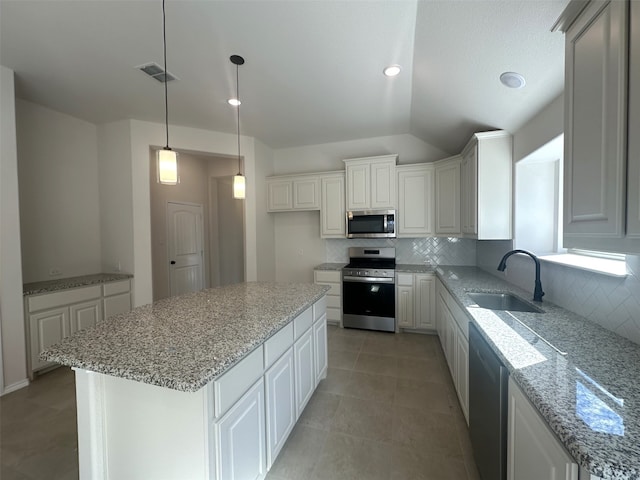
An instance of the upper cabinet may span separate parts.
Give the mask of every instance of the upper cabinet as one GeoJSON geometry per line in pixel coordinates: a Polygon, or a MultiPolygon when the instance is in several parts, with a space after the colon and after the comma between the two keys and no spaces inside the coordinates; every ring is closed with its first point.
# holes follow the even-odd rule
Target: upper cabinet
{"type": "Polygon", "coordinates": [[[475,133],[462,152],[461,175],[461,229],[464,236],[485,240],[500,239],[512,239],[512,136],[504,131],[475,133]]]}
{"type": "Polygon", "coordinates": [[[379,156],[344,160],[346,167],[346,183],[347,211],[382,209],[392,209],[396,207],[396,169],[397,155],[379,156]]]}
{"type": "Polygon", "coordinates": [[[320,177],[316,174],[312,175],[287,175],[267,178],[268,194],[268,212],[300,210],[320,210],[320,177]]]}
{"type": "Polygon", "coordinates": [[[336,173],[323,175],[321,178],[321,206],[320,210],[321,222],[321,238],[345,238],[346,234],[345,186],[345,172],[334,172],[336,173]]]}
{"type": "MultiPolygon", "coordinates": [[[[640,130],[640,52],[640,18],[638,1],[590,1],[575,20],[564,20],[569,26],[566,31],[565,72],[564,246],[598,250],[625,252],[639,252],[640,246],[634,239],[640,238],[640,204],[638,191],[640,187],[640,140],[632,133],[640,130]]],[[[569,12],[574,0],[564,13],[569,12]]]]}
{"type": "Polygon", "coordinates": [[[420,164],[418,165],[402,165],[396,167],[398,180],[397,191],[398,198],[397,207],[397,237],[424,237],[434,234],[433,212],[434,208],[434,168],[432,164],[420,164]]]}
{"type": "Polygon", "coordinates": [[[460,235],[461,231],[460,189],[461,185],[461,156],[454,156],[435,163],[435,233],[442,235],[460,235]]]}

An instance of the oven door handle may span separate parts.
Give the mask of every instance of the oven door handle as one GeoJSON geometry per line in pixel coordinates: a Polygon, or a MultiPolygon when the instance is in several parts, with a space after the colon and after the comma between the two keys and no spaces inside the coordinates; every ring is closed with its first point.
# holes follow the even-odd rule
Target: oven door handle
{"type": "Polygon", "coordinates": [[[394,283],[395,279],[392,277],[363,277],[347,276],[343,276],[343,281],[349,282],[372,283],[394,283]]]}

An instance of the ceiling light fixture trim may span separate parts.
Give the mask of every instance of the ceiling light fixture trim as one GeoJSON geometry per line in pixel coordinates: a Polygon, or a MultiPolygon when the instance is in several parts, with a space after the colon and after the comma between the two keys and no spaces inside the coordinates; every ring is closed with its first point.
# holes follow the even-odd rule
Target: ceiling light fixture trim
{"type": "Polygon", "coordinates": [[[523,75],[516,72],[505,72],[500,75],[500,80],[503,85],[509,88],[518,89],[522,88],[526,85],[526,81],[523,75]]]}

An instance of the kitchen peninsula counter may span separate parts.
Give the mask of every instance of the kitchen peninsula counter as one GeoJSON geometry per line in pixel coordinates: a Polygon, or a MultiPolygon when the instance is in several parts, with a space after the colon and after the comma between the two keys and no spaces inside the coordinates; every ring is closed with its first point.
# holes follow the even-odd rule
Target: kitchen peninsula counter
{"type": "Polygon", "coordinates": [[[324,295],[328,288],[322,285],[308,284],[284,284],[254,282],[209,289],[161,300],[113,317],[91,329],[81,331],[46,350],[41,354],[42,359],[73,367],[186,392],[195,392],[223,373],[324,295]]]}
{"type": "Polygon", "coordinates": [[[638,480],[640,476],[640,346],[573,313],[546,301],[538,305],[544,313],[531,313],[493,310],[478,307],[468,295],[468,291],[497,292],[510,292],[526,300],[531,300],[531,294],[476,267],[438,267],[437,274],[456,301],[479,328],[480,332],[507,368],[512,377],[579,465],[587,471],[604,479],[638,480]]]}

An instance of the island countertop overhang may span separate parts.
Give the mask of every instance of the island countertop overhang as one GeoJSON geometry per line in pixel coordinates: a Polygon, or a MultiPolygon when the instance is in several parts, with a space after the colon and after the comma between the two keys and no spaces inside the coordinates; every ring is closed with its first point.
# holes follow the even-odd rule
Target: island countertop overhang
{"type": "Polygon", "coordinates": [[[91,329],[81,331],[44,351],[40,358],[65,365],[182,391],[191,392],[197,391],[222,374],[322,297],[329,287],[313,284],[250,282],[204,290],[161,300],[113,317],[91,329]]]}

